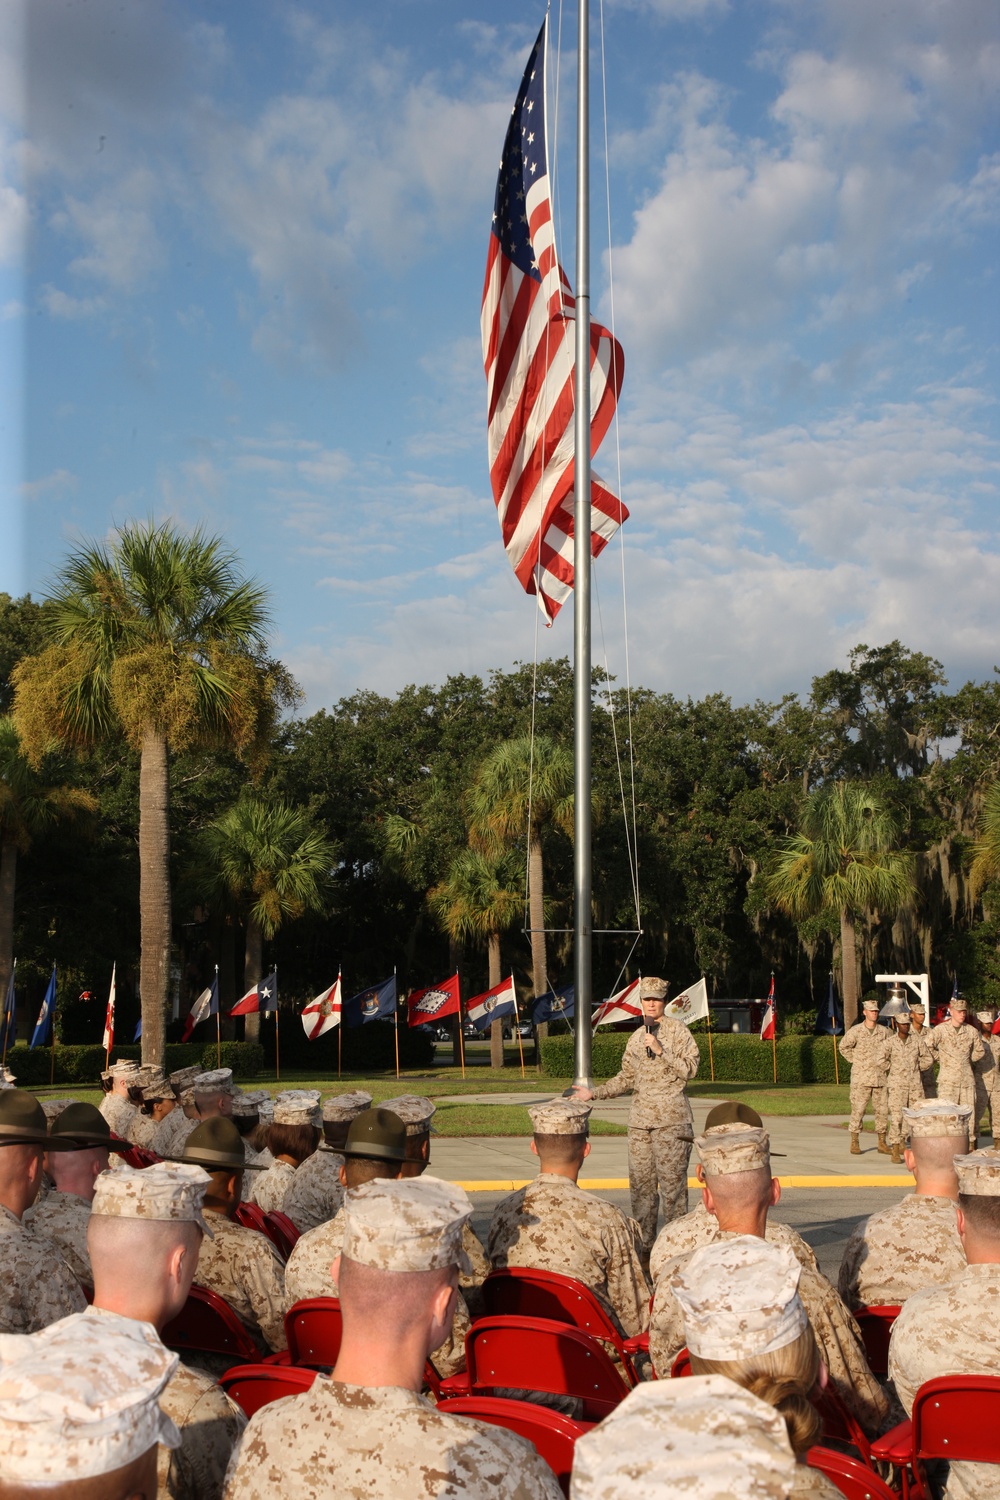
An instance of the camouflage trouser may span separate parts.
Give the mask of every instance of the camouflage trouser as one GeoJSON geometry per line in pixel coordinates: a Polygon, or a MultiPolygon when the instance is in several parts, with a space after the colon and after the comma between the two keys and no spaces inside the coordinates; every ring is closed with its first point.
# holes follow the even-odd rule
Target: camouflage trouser
{"type": "Polygon", "coordinates": [[[997,1127],[1000,1122],[1000,1088],[995,1088],[990,1093],[989,1100],[991,1133],[995,1146],[1000,1145],[997,1138],[997,1127]]]}
{"type": "Polygon", "coordinates": [[[920,1074],[923,1090],[923,1098],[928,1099],[937,1098],[937,1090],[934,1067],[933,1066],[925,1070],[921,1070],[920,1074]]]}
{"type": "Polygon", "coordinates": [[[993,1070],[991,1068],[985,1077],[974,1064],[973,1070],[975,1081],[975,1100],[973,1116],[974,1130],[969,1133],[973,1137],[978,1134],[980,1125],[984,1115],[988,1112],[991,1098],[990,1082],[993,1070]]]}
{"type": "Polygon", "coordinates": [[[687,1213],[687,1175],[692,1142],[678,1139],[678,1132],[688,1128],[684,1126],[657,1128],[628,1128],[628,1160],[632,1215],[640,1224],[644,1254],[648,1255],[656,1238],[658,1211],[661,1204],[665,1224],[687,1213]]]}
{"type": "Polygon", "coordinates": [[[888,1143],[892,1145],[903,1141],[902,1118],[903,1110],[916,1102],[921,1096],[916,1087],[907,1083],[902,1085],[890,1086],[888,1090],[888,1110],[889,1118],[888,1143]]]}
{"type": "Polygon", "coordinates": [[[976,1101],[975,1081],[971,1066],[960,1072],[948,1072],[943,1070],[939,1075],[937,1097],[956,1103],[969,1106],[974,1109],[976,1101]]]}
{"type": "Polygon", "coordinates": [[[873,1107],[877,1132],[881,1135],[885,1134],[887,1126],[887,1093],[885,1085],[856,1084],[852,1081],[850,1091],[851,1112],[850,1123],[851,1134],[860,1132],[863,1119],[870,1099],[873,1107]]]}

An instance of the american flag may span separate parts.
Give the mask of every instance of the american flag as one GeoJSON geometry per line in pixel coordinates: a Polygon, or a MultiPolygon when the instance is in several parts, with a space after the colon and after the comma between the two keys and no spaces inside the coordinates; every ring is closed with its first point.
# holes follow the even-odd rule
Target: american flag
{"type": "MultiPolygon", "coordinates": [[[[573,588],[573,534],[574,298],[556,253],[548,168],[545,111],[547,17],[527,64],[507,132],[496,191],[481,313],[483,353],[488,392],[488,446],[491,480],[506,553],[526,592],[535,593],[550,624],[573,588]]],[[[613,419],[623,374],[623,350],[606,329],[591,322],[591,445],[596,451],[613,419]]],[[[595,473],[592,477],[592,556],[597,556],[629,513],[595,473]]]]}

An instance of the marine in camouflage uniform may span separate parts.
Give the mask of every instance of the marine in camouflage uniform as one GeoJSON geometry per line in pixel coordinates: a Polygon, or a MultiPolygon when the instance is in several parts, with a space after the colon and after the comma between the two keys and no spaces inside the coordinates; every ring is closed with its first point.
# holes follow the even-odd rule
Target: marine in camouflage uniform
{"type": "Polygon", "coordinates": [[[961,1273],[967,1263],[956,1222],[957,1177],[952,1166],[941,1164],[941,1150],[931,1143],[942,1141],[946,1158],[964,1150],[970,1115],[969,1106],[953,1105],[945,1100],[924,1100],[904,1112],[903,1128],[911,1141],[907,1158],[916,1178],[916,1191],[896,1204],[874,1214],[856,1226],[845,1247],[838,1280],[839,1294],[850,1309],[863,1305],[901,1305],[916,1292],[932,1285],[942,1285],[961,1273]]]}
{"type": "MultiPolygon", "coordinates": [[[[372,1386],[319,1376],[306,1394],[261,1408],[252,1419],[227,1475],[224,1500],[270,1500],[277,1491],[284,1500],[316,1500],[323,1495],[351,1496],[351,1500],[385,1500],[396,1496],[465,1497],[469,1500],[559,1500],[561,1492],[553,1474],[530,1444],[509,1431],[443,1412],[400,1379],[400,1371],[391,1364],[399,1344],[392,1311],[398,1304],[389,1283],[396,1273],[440,1271],[453,1276],[462,1259],[461,1224],[471,1213],[471,1203],[462,1191],[433,1177],[416,1180],[372,1179],[346,1195],[344,1209],[344,1256],[365,1271],[365,1283],[374,1297],[382,1277],[386,1285],[387,1323],[369,1338],[359,1315],[345,1298],[344,1338],[334,1375],[344,1366],[371,1368],[372,1386]]],[[[439,1301],[416,1307],[428,1339],[434,1324],[430,1312],[439,1301]]],[[[450,1282],[445,1275],[431,1294],[437,1299],[450,1282]]]]}
{"type": "Polygon", "coordinates": [[[90,1202],[72,1193],[52,1189],[25,1213],[23,1223],[33,1232],[47,1237],[57,1245],[62,1256],[79,1282],[87,1286],[93,1286],[93,1275],[87,1245],[87,1231],[91,1209],[90,1202]]]}
{"type": "Polygon", "coordinates": [[[994,1067],[991,1077],[991,1084],[989,1100],[990,1121],[991,1133],[995,1145],[999,1144],[996,1125],[1000,1122],[1000,1035],[991,1034],[983,1037],[984,1045],[989,1047],[994,1063],[994,1067]]]}
{"type": "Polygon", "coordinates": [[[648,1256],[655,1240],[660,1206],[666,1223],[687,1213],[687,1177],[693,1122],[690,1106],[684,1092],[686,1083],[696,1075],[701,1060],[697,1045],[685,1023],[663,1016],[668,986],[662,979],[648,978],[641,981],[640,994],[648,1022],[628,1038],[619,1073],[591,1091],[578,1091],[578,1097],[604,1100],[632,1091],[628,1131],[628,1158],[632,1216],[640,1224],[644,1253],[648,1256]]]}
{"type": "Polygon", "coordinates": [[[321,1112],[319,1092],[310,1090],[286,1090],[276,1096],[272,1126],[267,1135],[273,1159],[267,1170],[256,1173],[248,1194],[248,1200],[256,1204],[266,1213],[283,1210],[284,1201],[301,1165],[315,1152],[321,1135],[321,1112]],[[274,1131],[286,1138],[281,1145],[276,1144],[274,1131]]]}
{"type": "Polygon", "coordinates": [[[112,1091],[104,1096],[99,1107],[112,1132],[122,1139],[129,1139],[128,1131],[136,1110],[129,1097],[127,1091],[129,1080],[137,1078],[139,1071],[138,1064],[130,1060],[116,1062],[110,1069],[112,1080],[112,1091]]]}
{"type": "MultiPolygon", "coordinates": [[[[855,1321],[823,1274],[802,1266],[797,1289],[831,1380],[842,1400],[870,1437],[880,1432],[889,1410],[885,1396],[868,1366],[860,1331],[855,1321]]],[[[721,1127],[696,1139],[707,1184],[710,1190],[714,1180],[752,1171],[760,1173],[760,1210],[764,1213],[773,1196],[767,1132],[746,1126],[721,1127]]],[[[672,1276],[661,1276],[656,1287],[649,1323],[649,1352],[659,1378],[668,1376],[674,1359],[686,1343],[683,1313],[672,1284],[689,1262],[684,1261],[672,1276]]],[[[719,1241],[757,1238],[726,1229],[721,1219],[719,1241]]]]}
{"type": "Polygon", "coordinates": [[[887,1104],[886,1083],[889,1059],[889,1033],[877,1023],[879,1001],[865,999],[862,1006],[870,1025],[863,1021],[852,1026],[840,1040],[838,1045],[841,1054],[851,1065],[850,1093],[851,1111],[850,1122],[851,1154],[860,1154],[860,1134],[864,1115],[870,1100],[874,1111],[879,1151],[888,1155],[890,1150],[886,1140],[887,1120],[887,1104]]]}
{"type": "Polygon", "coordinates": [[[340,1181],[340,1169],[344,1162],[342,1151],[351,1121],[371,1106],[372,1096],[363,1090],[324,1100],[322,1114],[324,1139],[316,1151],[301,1164],[285,1196],[283,1210],[302,1234],[333,1218],[343,1203],[344,1190],[340,1181]]]}
{"type": "MultiPolygon", "coordinates": [[[[985,1056],[986,1052],[982,1037],[973,1026],[965,1024],[966,1001],[958,995],[949,1003],[952,1016],[962,1018],[960,1025],[949,1019],[934,1027],[928,1041],[939,1066],[937,1085],[938,1097],[975,1108],[976,1092],[973,1064],[985,1056]]],[[[973,1139],[978,1122],[973,1122],[973,1139]]]]}
{"type": "MultiPolygon", "coordinates": [[[[928,1380],[952,1374],[982,1374],[995,1376],[1000,1358],[1000,1265],[1000,1242],[995,1215],[990,1222],[976,1228],[979,1244],[991,1258],[981,1260],[967,1229],[965,1242],[969,1261],[963,1273],[944,1286],[926,1288],[910,1297],[893,1325],[889,1350],[888,1369],[897,1397],[909,1416],[917,1390],[928,1380]]],[[[1000,1153],[988,1149],[956,1158],[961,1206],[971,1218],[974,1212],[973,1198],[1000,1198],[1000,1153]]],[[[1000,1493],[1000,1465],[956,1461],[948,1466],[946,1500],[996,1500],[1000,1493]]],[[[943,1473],[931,1477],[940,1481],[943,1473]]]]}
{"type": "Polygon", "coordinates": [[[587,1133],[590,1105],[578,1101],[558,1099],[529,1109],[534,1131],[533,1148],[540,1157],[540,1172],[533,1182],[502,1200],[494,1210],[487,1238],[487,1252],[493,1268],[521,1267],[546,1270],[575,1278],[589,1288],[623,1338],[634,1337],[646,1328],[650,1287],[641,1263],[641,1240],[638,1225],[609,1203],[580,1189],[576,1179],[589,1148],[587,1133]],[[567,1142],[562,1161],[558,1154],[550,1171],[547,1156],[554,1142],[567,1142]]]}
{"type": "MultiPolygon", "coordinates": [[[[654,1285],[677,1269],[695,1250],[719,1240],[723,1234],[716,1216],[708,1212],[702,1199],[688,1214],[667,1224],[660,1232],[654,1245],[649,1264],[650,1276],[654,1285]]],[[[765,1237],[768,1243],[776,1245],[787,1245],[803,1267],[817,1272],[819,1268],[815,1255],[808,1243],[790,1226],[769,1217],[765,1237]]]]}
{"type": "Polygon", "coordinates": [[[901,1017],[897,1021],[897,1029],[889,1035],[888,1100],[889,1122],[888,1142],[892,1150],[892,1161],[898,1165],[901,1161],[903,1111],[924,1097],[920,1069],[921,1048],[919,1038],[913,1035],[907,1021],[901,1017]]]}
{"type": "Polygon", "coordinates": [[[992,1099],[994,1088],[997,1082],[995,1059],[992,1044],[991,1028],[996,1014],[991,1010],[987,1009],[976,1013],[976,1019],[979,1024],[980,1034],[984,1050],[984,1056],[973,1063],[976,1094],[974,1118],[977,1135],[981,1128],[984,1116],[988,1116],[992,1135],[992,1099]]]}
{"type": "Polygon", "coordinates": [[[159,1123],[153,1136],[150,1149],[164,1159],[174,1158],[181,1154],[189,1137],[201,1122],[196,1115],[192,1117],[185,1112],[187,1108],[193,1108],[193,1090],[185,1087],[178,1098],[178,1106],[159,1123]]]}
{"type": "Polygon", "coordinates": [[[24,1216],[37,1197],[42,1182],[41,1151],[73,1150],[70,1142],[59,1142],[47,1135],[44,1112],[36,1099],[24,1090],[0,1090],[0,1333],[31,1334],[87,1306],[79,1283],[53,1240],[24,1222],[24,1216]]]}
{"type": "Polygon", "coordinates": [[[920,1055],[920,1068],[923,1097],[929,1099],[936,1097],[935,1056],[930,1040],[930,1032],[925,1021],[925,1008],[922,1002],[917,999],[912,999],[908,1002],[911,1015],[911,1034],[917,1038],[920,1055]]]}

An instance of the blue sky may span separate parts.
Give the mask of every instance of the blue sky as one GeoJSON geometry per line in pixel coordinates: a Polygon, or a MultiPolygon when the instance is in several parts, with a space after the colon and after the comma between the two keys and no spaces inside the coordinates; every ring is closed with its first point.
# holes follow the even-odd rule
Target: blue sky
{"type": "MultiPolygon", "coordinates": [[[[361,686],[383,691],[512,662],[571,650],[570,609],[546,632],[507,568],[489,488],[478,315],[496,170],[505,124],[542,9],[523,0],[379,0],[379,5],[7,0],[0,17],[0,589],[40,593],[69,546],[138,516],[220,531],[273,593],[275,644],[316,709],[361,686]]],[[[633,680],[682,695],[724,690],[740,701],[804,687],[857,643],[900,639],[943,660],[953,682],[988,674],[1000,657],[997,404],[1000,13],[990,0],[733,0],[605,0],[611,251],[601,113],[594,120],[594,313],[614,324],[627,358],[619,421],[596,460],[606,478],[620,473],[631,519],[596,571],[610,668],[623,676],[622,572],[624,568],[633,680]]],[[[572,276],[574,7],[566,7],[557,138],[561,258],[572,276]]],[[[594,104],[601,104],[599,4],[594,0],[594,104]]]]}

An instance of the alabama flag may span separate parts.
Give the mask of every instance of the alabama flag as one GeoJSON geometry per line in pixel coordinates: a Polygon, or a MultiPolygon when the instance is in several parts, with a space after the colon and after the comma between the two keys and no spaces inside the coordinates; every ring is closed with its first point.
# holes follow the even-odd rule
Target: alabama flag
{"type": "Polygon", "coordinates": [[[593,1013],[592,1024],[595,1030],[600,1024],[609,1024],[643,1017],[637,989],[641,982],[638,978],[601,1003],[593,1013]]]}
{"type": "Polygon", "coordinates": [[[322,992],[306,1005],[301,1014],[302,1024],[308,1039],[315,1040],[339,1024],[341,1020],[341,975],[338,971],[338,977],[334,984],[322,992]]]}
{"type": "Polygon", "coordinates": [[[105,1025],[102,1042],[106,1054],[112,1050],[114,1043],[115,1000],[116,996],[116,962],[114,962],[109,997],[107,1004],[105,1025]]]}
{"type": "Polygon", "coordinates": [[[774,975],[772,973],[770,988],[767,1000],[767,1008],[763,1018],[760,1035],[761,1040],[770,1040],[776,1037],[776,1012],[774,975]]]}
{"type": "Polygon", "coordinates": [[[458,973],[437,985],[411,992],[407,999],[407,1011],[408,1023],[411,1027],[430,1022],[435,1022],[446,1016],[460,1013],[460,994],[458,973]]]}

